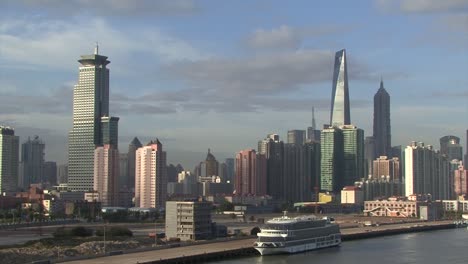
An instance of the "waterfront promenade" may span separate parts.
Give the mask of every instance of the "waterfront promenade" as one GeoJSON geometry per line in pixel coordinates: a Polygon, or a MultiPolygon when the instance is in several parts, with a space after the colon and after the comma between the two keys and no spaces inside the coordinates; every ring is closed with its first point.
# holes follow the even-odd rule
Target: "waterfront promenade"
{"type": "MultiPolygon", "coordinates": [[[[212,255],[218,253],[222,256],[223,252],[248,250],[251,249],[255,238],[248,238],[230,241],[218,242],[196,245],[172,248],[168,248],[142,252],[88,259],[65,262],[71,264],[98,264],[121,263],[153,263],[173,260],[183,257],[188,257],[193,256],[194,260],[197,256],[212,255]]],[[[341,230],[344,241],[364,238],[410,232],[414,232],[448,228],[454,227],[453,221],[439,221],[435,222],[420,222],[373,226],[369,226],[353,228],[347,228],[341,230]]]]}

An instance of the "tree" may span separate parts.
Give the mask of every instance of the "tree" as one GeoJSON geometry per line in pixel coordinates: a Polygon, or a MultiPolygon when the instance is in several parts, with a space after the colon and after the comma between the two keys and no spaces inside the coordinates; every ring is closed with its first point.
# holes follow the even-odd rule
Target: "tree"
{"type": "Polygon", "coordinates": [[[234,205],[230,202],[228,200],[224,199],[224,201],[219,205],[218,210],[222,212],[225,211],[230,211],[234,210],[234,205]]]}

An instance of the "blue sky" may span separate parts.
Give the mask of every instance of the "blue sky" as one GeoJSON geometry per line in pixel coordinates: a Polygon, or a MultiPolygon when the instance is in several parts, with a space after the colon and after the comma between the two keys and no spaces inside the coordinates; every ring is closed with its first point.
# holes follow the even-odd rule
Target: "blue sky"
{"type": "Polygon", "coordinates": [[[438,138],[450,134],[464,138],[468,124],[468,0],[284,1],[259,1],[119,0],[90,1],[86,0],[1,0],[0,5],[0,124],[13,126],[23,142],[27,136],[39,135],[46,143],[46,159],[66,163],[67,135],[72,125],[72,88],[78,79],[78,56],[92,53],[96,40],[100,47],[100,53],[109,57],[111,76],[111,114],[120,117],[120,150],[126,153],[128,144],[135,135],[143,142],[158,136],[168,152],[168,160],[192,169],[194,164],[204,159],[208,147],[219,160],[234,156],[236,152],[246,148],[255,148],[257,142],[269,133],[278,133],[284,140],[288,129],[305,129],[311,122],[310,108],[315,105],[317,124],[329,123],[333,53],[343,48],[347,48],[352,123],[365,130],[366,135],[372,135],[373,97],[378,88],[381,76],[391,97],[392,145],[405,145],[414,140],[438,146],[438,138]]]}

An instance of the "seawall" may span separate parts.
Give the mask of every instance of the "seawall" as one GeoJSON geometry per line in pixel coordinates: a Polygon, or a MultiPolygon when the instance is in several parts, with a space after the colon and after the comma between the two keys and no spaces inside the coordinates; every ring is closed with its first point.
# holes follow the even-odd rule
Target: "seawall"
{"type": "MultiPolygon", "coordinates": [[[[366,227],[358,228],[361,230],[346,230],[342,230],[342,241],[348,241],[371,238],[409,233],[429,231],[456,228],[455,223],[445,222],[425,222],[423,223],[416,223],[395,225],[391,225],[376,227],[366,227]]],[[[223,260],[231,258],[259,255],[259,253],[252,247],[240,247],[240,248],[200,254],[187,256],[182,256],[169,259],[162,259],[151,261],[137,262],[141,264],[188,264],[203,263],[211,261],[223,260]]]]}

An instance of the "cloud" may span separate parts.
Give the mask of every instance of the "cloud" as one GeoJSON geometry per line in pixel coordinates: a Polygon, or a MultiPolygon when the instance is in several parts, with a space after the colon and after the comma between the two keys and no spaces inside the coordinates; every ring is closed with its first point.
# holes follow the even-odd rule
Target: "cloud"
{"type": "Polygon", "coordinates": [[[257,49],[295,49],[299,48],[306,37],[313,37],[347,31],[351,30],[353,28],[349,26],[322,25],[319,27],[303,27],[299,28],[282,25],[277,28],[274,28],[270,30],[260,29],[255,30],[247,39],[247,45],[252,48],[257,49]]]}
{"type": "Polygon", "coordinates": [[[190,15],[200,11],[200,7],[192,0],[159,0],[155,1],[151,0],[102,0],[98,1],[88,0],[69,0],[65,1],[57,0],[6,0],[5,6],[8,8],[16,8],[23,10],[35,11],[39,9],[50,16],[61,17],[68,17],[71,15],[82,15],[87,13],[98,16],[128,16],[130,17],[153,16],[190,15]]]}
{"type": "Polygon", "coordinates": [[[140,28],[129,31],[120,30],[111,26],[104,20],[97,18],[87,20],[79,20],[67,22],[56,20],[43,21],[39,20],[6,20],[0,21],[0,55],[1,53],[0,64],[16,67],[20,67],[24,65],[28,68],[35,66],[37,71],[44,67],[56,69],[75,69],[77,65],[71,62],[76,61],[79,54],[88,54],[92,52],[95,41],[99,41],[102,49],[106,55],[112,54],[111,60],[130,62],[123,69],[122,62],[113,68],[125,73],[132,69],[132,55],[137,54],[152,58],[152,62],[156,64],[179,60],[196,60],[208,56],[198,51],[186,42],[166,34],[156,28],[150,30],[146,28],[140,28]]]}
{"type": "Polygon", "coordinates": [[[398,10],[407,13],[431,13],[454,12],[463,12],[468,11],[468,1],[464,0],[377,0],[376,2],[378,7],[384,10],[398,10]]]}

